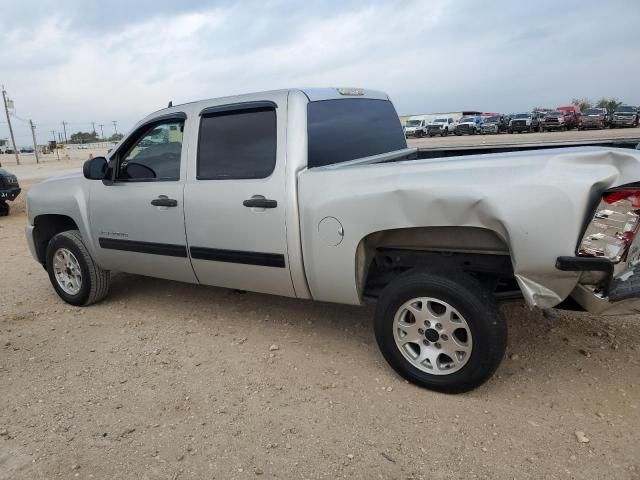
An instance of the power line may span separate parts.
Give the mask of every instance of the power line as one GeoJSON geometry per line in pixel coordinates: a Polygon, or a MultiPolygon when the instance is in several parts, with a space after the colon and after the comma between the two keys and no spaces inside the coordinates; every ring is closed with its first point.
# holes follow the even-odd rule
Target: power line
{"type": "Polygon", "coordinates": [[[117,136],[118,131],[117,133],[117,121],[113,120],[115,121],[112,121],[112,123],[114,127],[114,131],[117,136]]]}

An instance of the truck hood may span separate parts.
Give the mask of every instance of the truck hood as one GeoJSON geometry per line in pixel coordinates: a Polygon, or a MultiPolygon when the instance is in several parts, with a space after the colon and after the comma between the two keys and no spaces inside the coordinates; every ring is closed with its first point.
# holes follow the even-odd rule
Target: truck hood
{"type": "Polygon", "coordinates": [[[554,267],[558,256],[574,256],[579,241],[603,192],[612,187],[640,181],[640,150],[590,147],[568,148],[402,161],[393,163],[355,164],[334,168],[309,169],[300,175],[300,204],[304,251],[313,253],[317,258],[304,257],[311,282],[333,279],[337,287],[327,286],[335,300],[349,294],[339,290],[347,288],[330,273],[338,265],[352,265],[361,240],[376,232],[412,228],[473,227],[489,230],[505,243],[516,278],[527,303],[541,308],[551,308],[566,298],[577,285],[580,273],[559,271],[554,267]],[[324,217],[338,218],[344,229],[344,239],[338,248],[325,246],[314,233],[324,217]]]}
{"type": "Polygon", "coordinates": [[[61,181],[70,179],[83,178],[84,178],[83,172],[81,171],[72,171],[59,175],[57,175],[46,179],[41,183],[50,182],[61,181]]]}

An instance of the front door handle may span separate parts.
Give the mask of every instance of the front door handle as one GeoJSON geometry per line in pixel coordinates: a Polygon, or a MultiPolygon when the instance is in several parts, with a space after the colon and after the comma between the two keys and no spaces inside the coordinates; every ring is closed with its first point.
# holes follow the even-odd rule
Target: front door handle
{"type": "Polygon", "coordinates": [[[267,199],[261,196],[256,195],[249,199],[243,201],[243,206],[251,208],[277,208],[277,200],[267,199]]]}
{"type": "Polygon", "coordinates": [[[151,205],[161,207],[177,207],[178,203],[177,200],[168,198],[167,196],[161,195],[157,198],[151,201],[151,205]]]}

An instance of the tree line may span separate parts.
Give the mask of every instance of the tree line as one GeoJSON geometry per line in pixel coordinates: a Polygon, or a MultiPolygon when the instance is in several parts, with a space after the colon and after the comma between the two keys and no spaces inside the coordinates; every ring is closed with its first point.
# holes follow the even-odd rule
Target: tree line
{"type": "Polygon", "coordinates": [[[107,138],[99,138],[96,132],[84,132],[80,131],[72,134],[71,135],[68,143],[73,144],[77,144],[96,143],[106,141],[118,141],[123,138],[123,134],[119,133],[114,134],[107,138]]]}

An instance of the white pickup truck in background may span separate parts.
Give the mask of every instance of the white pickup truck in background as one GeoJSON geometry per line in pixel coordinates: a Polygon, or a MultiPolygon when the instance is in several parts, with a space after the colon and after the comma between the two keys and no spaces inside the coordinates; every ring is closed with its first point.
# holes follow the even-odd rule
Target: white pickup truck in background
{"type": "MultiPolygon", "coordinates": [[[[605,147],[543,148],[524,146],[515,152],[485,154],[480,150],[418,152],[408,148],[398,116],[387,95],[374,90],[330,89],[282,90],[200,101],[159,110],[141,121],[106,157],[89,160],[81,173],[50,179],[29,190],[26,235],[33,256],[46,268],[54,289],[63,300],[75,305],[89,305],[106,297],[112,271],[313,300],[358,305],[376,301],[375,334],[384,357],[399,374],[418,385],[445,392],[463,392],[484,383],[498,367],[506,349],[507,325],[498,307],[502,300],[519,300],[538,308],[579,308],[602,314],[634,310],[640,289],[636,267],[640,258],[637,208],[640,197],[640,151],[605,147]]],[[[440,132],[456,123],[448,118],[436,123],[440,132]]]]}

